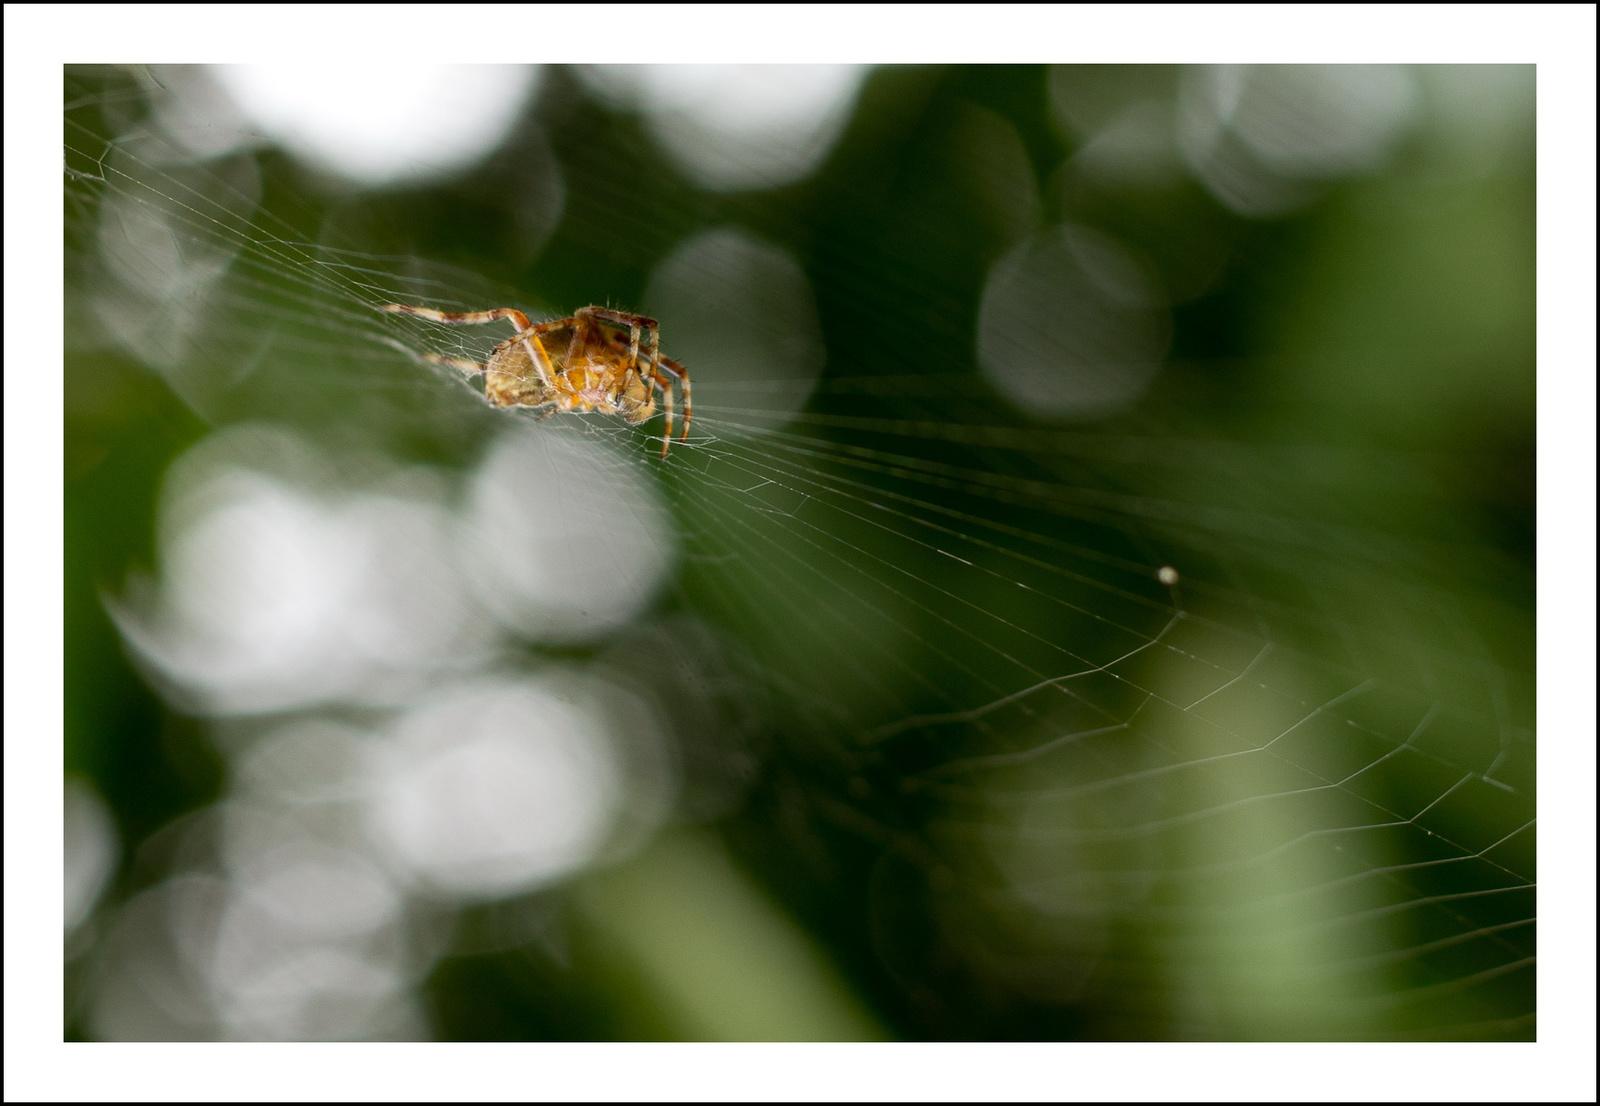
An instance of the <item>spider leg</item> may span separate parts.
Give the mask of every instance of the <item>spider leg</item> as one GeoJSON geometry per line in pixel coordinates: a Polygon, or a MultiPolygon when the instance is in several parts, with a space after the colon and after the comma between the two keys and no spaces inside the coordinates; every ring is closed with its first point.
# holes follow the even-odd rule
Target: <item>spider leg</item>
{"type": "Polygon", "coordinates": [[[647,353],[650,368],[652,375],[657,374],[659,367],[659,327],[652,327],[647,330],[649,338],[647,353]]]}
{"type": "Polygon", "coordinates": [[[589,306],[576,311],[576,317],[604,321],[622,328],[636,329],[640,330],[658,328],[657,320],[647,316],[619,311],[597,306],[589,306]]]}
{"type": "Polygon", "coordinates": [[[573,333],[569,343],[563,365],[570,366],[578,364],[585,354],[589,336],[589,327],[586,320],[582,320],[580,315],[580,322],[572,327],[573,333]]]}
{"type": "Polygon", "coordinates": [[[512,308],[504,308],[468,313],[448,313],[432,309],[400,304],[381,305],[378,310],[391,313],[405,313],[443,323],[456,324],[482,324],[504,319],[510,320],[520,332],[530,329],[533,324],[522,311],[512,308]]]}
{"type": "Polygon", "coordinates": [[[630,325],[629,333],[630,340],[627,366],[635,372],[638,368],[638,359],[641,336],[641,331],[638,325],[630,325]]]}
{"type": "Polygon", "coordinates": [[[662,392],[665,422],[661,455],[665,459],[671,441],[674,418],[674,405],[671,381],[663,377],[652,369],[648,375],[652,384],[662,392]]]}
{"type": "MultiPolygon", "coordinates": [[[[663,442],[662,457],[666,456],[668,446],[672,438],[674,406],[673,399],[672,379],[653,369],[648,374],[653,385],[662,392],[666,423],[663,442]]],[[[684,418],[679,440],[686,440],[692,412],[688,372],[682,365],[668,358],[659,357],[659,365],[678,380],[683,392],[684,408],[684,418]]]]}
{"type": "Polygon", "coordinates": [[[483,364],[431,354],[422,354],[425,360],[471,372],[484,371],[506,347],[517,341],[526,341],[529,354],[544,386],[553,387],[553,364],[536,335],[570,324],[572,320],[559,320],[534,326],[524,312],[514,308],[501,308],[477,312],[451,313],[404,304],[380,305],[379,310],[390,313],[404,313],[443,323],[468,325],[489,323],[503,319],[511,321],[517,328],[518,334],[496,346],[487,363],[483,364]]]}
{"type": "Polygon", "coordinates": [[[686,440],[692,414],[690,386],[690,377],[687,369],[676,361],[665,357],[659,357],[659,364],[678,379],[682,392],[684,412],[683,422],[680,440],[686,440]]]}
{"type": "MultiPolygon", "coordinates": [[[[649,374],[652,381],[659,388],[664,381],[659,371],[659,330],[657,326],[651,326],[647,332],[649,336],[649,343],[647,351],[649,374]]],[[[666,387],[662,388],[664,399],[664,427],[662,457],[665,458],[672,436],[674,417],[673,396],[670,382],[666,382],[666,387]]]]}
{"type": "Polygon", "coordinates": [[[485,371],[487,365],[467,360],[449,357],[432,353],[419,351],[392,339],[384,338],[383,342],[406,356],[425,362],[454,368],[470,374],[474,374],[485,371]]]}
{"type": "Polygon", "coordinates": [[[417,354],[422,360],[439,365],[457,369],[466,373],[473,375],[486,371],[487,364],[430,353],[424,352],[417,354]]]}
{"type": "MultiPolygon", "coordinates": [[[[518,343],[523,343],[543,384],[548,388],[555,388],[555,377],[557,373],[554,363],[539,336],[572,326],[573,319],[567,318],[529,326],[496,346],[489,356],[490,364],[505,349],[518,343]]],[[[568,355],[569,361],[573,350],[569,347],[568,355]]]]}

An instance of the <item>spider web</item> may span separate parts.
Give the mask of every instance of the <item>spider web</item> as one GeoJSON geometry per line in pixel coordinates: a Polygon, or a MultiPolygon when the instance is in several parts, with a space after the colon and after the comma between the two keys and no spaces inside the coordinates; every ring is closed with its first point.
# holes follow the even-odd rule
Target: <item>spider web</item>
{"type": "MultiPolygon", "coordinates": [[[[1033,1009],[1066,1009],[1089,1037],[1530,1039],[1534,1031],[1535,894],[1530,618],[1502,597],[1519,570],[1442,502],[1426,460],[1411,453],[1226,435],[1181,402],[1160,402],[1087,430],[1023,419],[970,371],[970,324],[935,278],[884,289],[847,255],[817,260],[850,295],[818,298],[828,328],[871,337],[829,350],[826,371],[798,414],[782,378],[697,382],[692,432],[658,463],[648,434],[599,417],[553,418],[540,431],[605,444],[608,472],[655,481],[675,520],[681,559],[660,610],[709,628],[760,726],[764,769],[750,809],[777,812],[731,831],[759,858],[790,849],[804,871],[825,842],[851,841],[869,857],[861,912],[880,1000],[915,1012],[928,1035],[961,1036],[953,999],[975,977],[1033,1009]]],[[[258,419],[444,466],[466,465],[513,413],[489,411],[462,375],[417,362],[418,349],[478,360],[505,332],[382,316],[374,308],[401,301],[457,312],[513,304],[547,319],[578,305],[541,301],[510,278],[389,248],[386,218],[296,195],[276,155],[245,150],[201,159],[149,122],[150,85],[95,73],[69,75],[66,117],[70,356],[113,350],[150,368],[210,427],[258,419]]],[[[611,181],[569,164],[568,194],[606,193],[611,181]]],[[[662,351],[696,367],[673,347],[673,319],[662,311],[662,351]]],[[[614,199],[619,220],[644,218],[614,199]]]]}

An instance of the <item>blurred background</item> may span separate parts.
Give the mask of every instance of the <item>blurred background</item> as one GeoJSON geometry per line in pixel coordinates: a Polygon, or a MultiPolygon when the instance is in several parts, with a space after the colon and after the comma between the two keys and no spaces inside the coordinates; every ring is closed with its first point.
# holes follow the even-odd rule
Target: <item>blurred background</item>
{"type": "Polygon", "coordinates": [[[66,1035],[79,1040],[1533,1040],[1534,69],[1530,66],[677,66],[343,67],[68,67],[66,74],[66,1035]],[[541,321],[598,303],[659,318],[662,351],[690,369],[695,410],[687,438],[659,457],[662,422],[490,408],[471,376],[419,360],[423,351],[480,362],[510,326],[453,327],[375,310],[392,302],[461,312],[515,306],[541,321]]]}

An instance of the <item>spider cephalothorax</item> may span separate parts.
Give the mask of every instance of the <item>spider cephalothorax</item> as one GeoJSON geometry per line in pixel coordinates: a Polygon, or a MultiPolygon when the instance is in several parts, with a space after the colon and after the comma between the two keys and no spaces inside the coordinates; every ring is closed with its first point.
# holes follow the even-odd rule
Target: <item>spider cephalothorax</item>
{"type": "Polygon", "coordinates": [[[673,378],[680,383],[685,413],[680,438],[686,438],[691,414],[689,373],[682,365],[659,354],[659,325],[655,319],[596,306],[581,307],[573,316],[534,325],[523,312],[509,307],[469,313],[450,313],[402,304],[389,304],[379,310],[414,315],[444,323],[477,324],[509,319],[519,331],[493,349],[484,364],[430,353],[419,354],[427,361],[485,375],[485,397],[497,406],[547,407],[553,411],[594,411],[618,415],[632,425],[643,423],[656,412],[655,392],[662,393],[666,424],[661,454],[664,458],[673,435],[673,378]]]}

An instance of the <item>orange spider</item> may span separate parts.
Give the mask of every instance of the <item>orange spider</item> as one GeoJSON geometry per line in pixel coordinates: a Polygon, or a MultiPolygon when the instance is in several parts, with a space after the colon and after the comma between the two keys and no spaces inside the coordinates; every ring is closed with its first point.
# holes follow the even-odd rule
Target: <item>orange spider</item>
{"type": "Polygon", "coordinates": [[[517,327],[517,333],[494,348],[484,364],[430,353],[419,354],[425,361],[485,375],[485,396],[494,406],[550,407],[550,411],[594,411],[619,415],[630,425],[642,424],[656,413],[655,390],[663,394],[666,423],[661,455],[665,457],[673,435],[673,382],[660,372],[663,368],[680,382],[684,411],[680,440],[687,438],[691,414],[689,373],[682,365],[659,354],[659,325],[655,319],[596,306],[581,307],[573,316],[534,325],[520,309],[504,308],[468,313],[448,313],[416,306],[389,304],[378,308],[386,312],[410,314],[447,324],[479,324],[507,319],[517,327]],[[646,359],[640,360],[642,340],[646,359]]]}

